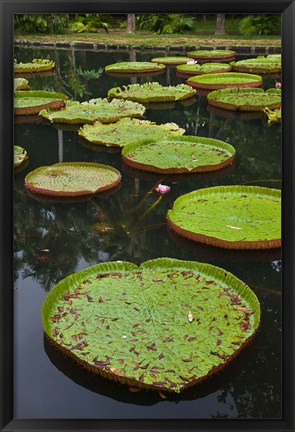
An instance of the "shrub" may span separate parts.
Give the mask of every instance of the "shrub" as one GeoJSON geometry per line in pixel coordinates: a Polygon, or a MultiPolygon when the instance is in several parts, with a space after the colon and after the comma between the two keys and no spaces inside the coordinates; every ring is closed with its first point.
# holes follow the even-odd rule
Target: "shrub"
{"type": "Polygon", "coordinates": [[[240,33],[244,35],[265,35],[279,33],[280,31],[280,15],[257,15],[255,16],[251,15],[242,19],[239,26],[240,33]]]}
{"type": "Polygon", "coordinates": [[[32,33],[30,34],[38,33],[42,33],[46,34],[50,33],[61,34],[66,33],[69,23],[69,16],[66,14],[15,14],[14,25],[15,32],[20,33],[32,33]]]}
{"type": "Polygon", "coordinates": [[[72,21],[70,25],[70,29],[72,32],[79,33],[84,32],[91,33],[95,33],[99,30],[102,29],[108,32],[110,26],[106,21],[105,23],[104,16],[101,14],[85,14],[83,15],[77,15],[73,22],[72,21]]]}
{"type": "Polygon", "coordinates": [[[184,33],[193,29],[194,23],[194,18],[188,15],[180,14],[162,14],[158,15],[154,14],[143,14],[141,15],[137,15],[137,24],[139,29],[161,34],[167,33],[165,34],[174,33],[184,33]]]}

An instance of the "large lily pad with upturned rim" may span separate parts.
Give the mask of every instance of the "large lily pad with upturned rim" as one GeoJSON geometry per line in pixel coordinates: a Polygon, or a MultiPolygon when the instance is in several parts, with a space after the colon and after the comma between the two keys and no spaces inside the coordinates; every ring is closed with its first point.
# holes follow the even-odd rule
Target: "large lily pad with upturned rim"
{"type": "Polygon", "coordinates": [[[249,74],[234,72],[226,72],[228,73],[214,74],[206,74],[189,78],[186,82],[189,85],[195,88],[209,90],[228,88],[235,88],[258,87],[262,87],[262,79],[259,75],[249,74]]]}
{"type": "Polygon", "coordinates": [[[85,124],[92,124],[97,121],[104,123],[110,123],[115,122],[122,118],[129,117],[142,118],[145,111],[145,107],[138,103],[127,100],[128,101],[123,101],[114,99],[111,102],[106,99],[99,98],[97,99],[92,99],[88,102],[68,101],[63,109],[59,110],[42,110],[39,114],[51,122],[56,123],[85,124]]]}
{"type": "Polygon", "coordinates": [[[164,71],[166,68],[164,64],[157,64],[150,62],[120,62],[105,66],[105,71],[108,73],[142,73],[151,72],[164,71]]]}
{"type": "Polygon", "coordinates": [[[94,163],[82,162],[64,162],[48,166],[42,166],[29,173],[25,178],[25,185],[27,189],[34,193],[56,196],[80,196],[94,194],[98,192],[102,192],[117,186],[121,179],[121,173],[111,166],[94,163]]]}
{"type": "Polygon", "coordinates": [[[222,168],[229,164],[234,160],[235,154],[235,150],[231,145],[219,140],[193,136],[172,137],[172,136],[160,141],[153,140],[149,142],[127,145],[122,152],[123,160],[126,164],[138,169],[157,173],[170,174],[176,174],[214,171],[222,168]]]}
{"type": "Polygon", "coordinates": [[[142,84],[133,84],[121,87],[116,87],[109,90],[108,96],[112,98],[125,99],[132,101],[135,101],[143,103],[160,102],[170,102],[180,100],[184,100],[192,97],[195,95],[196,91],[192,89],[188,86],[184,84],[182,84],[175,86],[163,86],[157,82],[149,82],[142,84]]]}
{"type": "Polygon", "coordinates": [[[23,78],[14,78],[14,92],[24,90],[31,90],[31,88],[27,79],[23,78]]]}
{"type": "Polygon", "coordinates": [[[79,130],[78,134],[89,142],[99,145],[122,147],[131,144],[139,143],[148,139],[153,139],[160,140],[171,134],[181,135],[186,131],[174,123],[167,123],[158,125],[154,122],[143,120],[126,118],[118,121],[118,122],[106,125],[102,124],[101,122],[97,122],[93,125],[86,125],[79,130]]]}
{"type": "Polygon", "coordinates": [[[15,62],[14,65],[14,72],[17,73],[25,73],[38,72],[42,72],[51,70],[55,67],[55,63],[53,61],[46,59],[33,59],[32,62],[23,63],[21,62],[15,62]]]}
{"type": "Polygon", "coordinates": [[[176,69],[177,73],[181,74],[182,75],[190,75],[194,76],[199,75],[211,73],[219,73],[230,72],[232,69],[231,65],[224,63],[215,63],[211,62],[213,63],[205,63],[201,64],[197,63],[191,64],[182,64],[177,66],[176,69]]]}
{"type": "Polygon", "coordinates": [[[281,91],[278,89],[270,89],[266,91],[256,88],[246,88],[242,89],[236,88],[231,89],[224,89],[216,90],[208,94],[207,98],[209,104],[218,108],[235,111],[263,111],[267,107],[274,109],[280,108],[281,104],[281,91]]]}
{"type": "Polygon", "coordinates": [[[14,168],[16,168],[20,166],[24,163],[24,161],[28,159],[28,157],[27,153],[25,149],[19,146],[14,145],[14,168]]]}
{"type": "Polygon", "coordinates": [[[231,50],[221,50],[223,49],[217,50],[211,50],[199,49],[201,50],[196,50],[188,52],[187,55],[188,57],[199,60],[222,60],[224,59],[228,61],[235,58],[235,51],[231,50]]]}
{"type": "Polygon", "coordinates": [[[171,65],[170,66],[178,65],[186,63],[191,60],[189,57],[181,56],[170,56],[172,57],[166,56],[168,57],[160,57],[154,58],[150,61],[153,63],[162,64],[167,66],[171,65]]]}
{"type": "Polygon", "coordinates": [[[254,58],[242,60],[235,62],[231,63],[233,71],[239,72],[248,73],[276,74],[281,72],[281,60],[272,58],[264,57],[260,57],[258,58],[254,58]]]}
{"type": "Polygon", "coordinates": [[[14,115],[33,115],[37,114],[42,110],[49,107],[57,109],[65,105],[65,101],[68,97],[61,93],[48,91],[34,90],[29,91],[26,90],[22,91],[16,91],[14,95],[14,115]]]}
{"type": "Polygon", "coordinates": [[[260,307],[257,297],[247,285],[226,270],[207,264],[190,261],[183,261],[166,258],[161,258],[143,263],[138,267],[134,264],[126,262],[112,262],[99,264],[63,279],[51,291],[42,305],[42,321],[47,338],[66,355],[70,356],[91,373],[99,374],[107,378],[143,388],[178,393],[220,370],[241,351],[254,335],[260,323],[260,307]]]}
{"type": "Polygon", "coordinates": [[[169,226],[179,234],[192,240],[211,245],[231,249],[268,249],[281,247],[281,190],[254,186],[221,186],[202,189],[183,195],[176,199],[172,209],[168,211],[167,218],[169,226]]]}

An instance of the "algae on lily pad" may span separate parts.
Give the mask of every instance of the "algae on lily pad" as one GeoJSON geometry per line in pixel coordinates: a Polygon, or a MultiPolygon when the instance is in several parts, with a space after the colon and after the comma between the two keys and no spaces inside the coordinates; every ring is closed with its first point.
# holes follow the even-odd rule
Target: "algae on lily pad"
{"type": "Polygon", "coordinates": [[[65,101],[68,97],[64,94],[55,92],[47,91],[34,90],[30,91],[24,90],[26,91],[16,91],[14,95],[14,115],[33,115],[38,114],[42,110],[49,107],[58,109],[64,106],[65,101]]]}
{"type": "Polygon", "coordinates": [[[184,84],[182,84],[175,86],[163,86],[157,82],[149,82],[141,85],[139,84],[133,84],[122,87],[124,88],[117,87],[110,89],[107,95],[112,98],[125,99],[132,101],[135,101],[143,103],[160,102],[170,102],[180,100],[184,100],[192,97],[195,95],[196,91],[184,84]]]}
{"type": "Polygon", "coordinates": [[[104,123],[110,123],[115,122],[122,118],[129,117],[142,118],[145,111],[145,107],[138,103],[130,101],[123,101],[114,99],[110,102],[105,98],[100,98],[96,99],[92,99],[88,102],[68,101],[63,109],[59,110],[42,110],[39,114],[51,122],[56,123],[85,124],[92,124],[97,121],[104,123]]]}
{"type": "Polygon", "coordinates": [[[267,106],[271,109],[281,108],[281,91],[278,89],[270,89],[266,91],[256,88],[245,88],[241,89],[237,88],[232,89],[226,89],[216,90],[208,94],[207,98],[210,105],[220,108],[235,111],[263,111],[267,106]]]}
{"type": "Polygon", "coordinates": [[[14,72],[17,73],[25,73],[38,72],[42,72],[51,70],[55,67],[55,63],[53,61],[46,59],[33,59],[32,61],[27,63],[17,62],[15,60],[14,67],[14,72]]]}
{"type": "Polygon", "coordinates": [[[28,159],[28,157],[27,153],[25,149],[19,146],[14,145],[14,168],[16,168],[23,164],[24,161],[28,159]]]}
{"type": "Polygon", "coordinates": [[[235,149],[230,145],[222,141],[213,139],[193,136],[183,136],[179,137],[168,137],[164,140],[159,141],[153,140],[149,142],[126,145],[122,152],[123,159],[125,163],[133,168],[153,172],[167,174],[176,174],[215,171],[224,167],[232,162],[235,156],[235,149]]]}
{"type": "Polygon", "coordinates": [[[24,90],[31,90],[31,88],[27,79],[23,78],[14,78],[14,92],[24,90]]]}
{"type": "Polygon", "coordinates": [[[142,263],[139,267],[129,262],[113,262],[101,263],[61,280],[49,293],[42,306],[42,321],[46,338],[66,356],[73,358],[79,365],[92,373],[133,386],[154,390],[178,393],[199,382],[226,366],[246,345],[252,338],[260,324],[260,304],[254,292],[242,281],[224,269],[207,264],[190,261],[182,261],[169,258],[161,258],[142,263]]]}
{"type": "Polygon", "coordinates": [[[99,122],[94,123],[93,125],[85,125],[79,130],[78,134],[89,142],[97,145],[101,145],[121,147],[131,144],[136,144],[149,139],[153,139],[160,140],[164,138],[168,135],[181,135],[186,131],[174,123],[169,123],[157,125],[156,123],[150,121],[126,118],[118,121],[118,122],[106,125],[99,122]]]}
{"type": "Polygon", "coordinates": [[[121,173],[111,166],[94,163],[82,162],[64,162],[48,166],[42,166],[29,173],[25,178],[25,187],[32,192],[40,194],[58,196],[80,196],[93,194],[107,190],[117,186],[121,179],[121,173]]]}
{"type": "Polygon", "coordinates": [[[199,49],[201,50],[196,50],[188,52],[187,55],[191,58],[199,60],[204,60],[208,61],[213,60],[223,60],[223,59],[227,61],[234,60],[235,56],[235,51],[229,50],[219,49],[221,50],[217,50],[211,49],[213,50],[199,49]]]}
{"type": "Polygon", "coordinates": [[[228,73],[210,74],[206,74],[189,78],[186,82],[191,86],[195,88],[209,90],[219,89],[226,88],[235,88],[258,87],[262,87],[262,79],[259,75],[249,74],[234,72],[226,72],[228,73]]]}
{"type": "Polygon", "coordinates": [[[281,247],[281,190],[254,186],[221,186],[197,190],[179,197],[175,201],[172,209],[168,211],[167,217],[170,228],[179,234],[192,240],[211,245],[231,249],[268,249],[281,247]]]}
{"type": "Polygon", "coordinates": [[[138,73],[155,72],[160,71],[164,71],[166,68],[164,64],[157,64],[150,62],[120,62],[109,65],[107,65],[104,70],[108,73],[138,73]]]}
{"type": "Polygon", "coordinates": [[[187,64],[183,64],[176,67],[176,68],[177,73],[179,73],[183,75],[193,75],[191,76],[213,73],[219,73],[230,72],[232,69],[231,65],[224,63],[205,63],[201,64],[197,63],[191,63],[187,64]]]}
{"type": "Polygon", "coordinates": [[[270,57],[257,57],[259,58],[254,58],[242,60],[235,62],[231,63],[233,71],[245,73],[250,73],[275,74],[281,72],[281,59],[274,58],[270,57]]]}
{"type": "Polygon", "coordinates": [[[179,56],[171,56],[173,57],[166,56],[168,57],[163,57],[153,58],[151,61],[151,62],[161,64],[168,66],[171,66],[178,65],[186,63],[191,60],[189,57],[179,56]]]}

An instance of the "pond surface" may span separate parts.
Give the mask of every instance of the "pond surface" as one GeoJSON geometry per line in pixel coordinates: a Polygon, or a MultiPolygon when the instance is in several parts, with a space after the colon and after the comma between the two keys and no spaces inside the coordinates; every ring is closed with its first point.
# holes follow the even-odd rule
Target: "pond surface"
{"type": "MultiPolygon", "coordinates": [[[[280,250],[239,252],[199,245],[173,234],[166,225],[166,214],[178,196],[200,188],[221,185],[252,185],[281,188],[281,130],[279,125],[266,126],[261,118],[208,111],[206,97],[198,96],[194,103],[177,103],[173,106],[153,106],[146,111],[145,118],[159,123],[174,122],[186,130],[188,134],[221,139],[233,145],[237,152],[236,162],[230,167],[214,173],[165,178],[128,169],[122,163],[120,152],[93,151],[80,141],[76,131],[35,123],[16,123],[14,144],[24,147],[29,155],[29,164],[15,175],[14,214],[15,238],[15,262],[14,417],[19,418],[159,419],[260,418],[281,418],[281,271],[280,250]],[[222,267],[236,275],[252,288],[261,303],[262,316],[260,329],[251,344],[223,371],[179,396],[164,400],[152,392],[131,393],[127,387],[88,374],[44,343],[40,312],[42,303],[50,289],[60,280],[70,274],[100,262],[122,260],[137,263],[162,256],[204,262],[222,267]],[[86,201],[66,204],[37,200],[28,195],[24,186],[24,175],[39,166],[52,164],[60,161],[88,161],[112,165],[122,172],[123,180],[119,190],[107,196],[97,196],[86,201]],[[153,190],[159,181],[172,187],[170,193],[162,196],[153,190]]],[[[33,89],[60,90],[79,100],[87,100],[94,97],[105,97],[111,87],[156,80],[165,85],[174,85],[184,82],[171,67],[165,74],[152,77],[111,77],[102,72],[99,78],[93,72],[111,63],[130,60],[145,61],[157,56],[163,56],[163,52],[85,51],[15,48],[15,57],[19,61],[28,61],[35,57],[49,57],[56,60],[57,73],[28,78],[33,89]]],[[[264,88],[272,87],[276,79],[268,76],[264,81],[264,88]]]]}

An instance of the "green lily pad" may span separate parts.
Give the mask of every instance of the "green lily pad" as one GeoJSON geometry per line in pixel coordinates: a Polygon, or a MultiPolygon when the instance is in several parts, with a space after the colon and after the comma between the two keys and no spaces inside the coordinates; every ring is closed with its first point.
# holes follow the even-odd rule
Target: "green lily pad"
{"type": "Polygon", "coordinates": [[[119,62],[121,63],[117,63],[109,65],[105,67],[105,71],[109,73],[115,72],[122,73],[142,73],[151,72],[164,71],[166,67],[165,66],[164,64],[155,64],[151,62],[119,62]]]}
{"type": "Polygon", "coordinates": [[[99,99],[93,99],[88,102],[67,101],[63,109],[54,111],[50,110],[42,110],[39,114],[51,122],[56,123],[85,124],[92,124],[97,121],[104,123],[110,123],[115,122],[122,118],[129,117],[142,118],[146,108],[142,105],[135,102],[114,100],[110,102],[106,99],[97,98],[99,99]]]}
{"type": "Polygon", "coordinates": [[[160,125],[155,124],[154,122],[142,120],[126,118],[118,121],[118,122],[107,125],[97,122],[93,125],[85,125],[79,130],[78,134],[88,141],[94,144],[110,146],[123,147],[129,144],[139,143],[148,139],[153,139],[160,140],[171,134],[181,135],[186,131],[174,123],[168,123],[160,125]]]}
{"type": "Polygon", "coordinates": [[[163,86],[157,82],[149,82],[141,85],[139,84],[133,84],[125,86],[122,88],[118,87],[110,89],[107,95],[112,98],[125,99],[132,101],[137,101],[142,103],[161,102],[170,102],[178,100],[182,100],[190,98],[195,95],[196,91],[191,89],[188,85],[182,84],[175,86],[169,86],[167,87],[163,86]]]}
{"type": "Polygon", "coordinates": [[[23,164],[24,161],[28,159],[28,157],[27,153],[25,149],[19,146],[14,146],[14,168],[16,168],[23,164]]]}
{"type": "Polygon", "coordinates": [[[204,50],[200,49],[202,50],[197,50],[188,52],[187,55],[191,58],[199,60],[220,60],[224,59],[228,61],[235,58],[235,51],[229,50],[204,50]]]}
{"type": "Polygon", "coordinates": [[[167,174],[175,174],[214,171],[224,167],[232,162],[235,156],[235,149],[230,145],[222,141],[208,138],[189,136],[184,136],[180,137],[169,137],[164,140],[158,141],[154,140],[150,142],[133,144],[128,145],[123,149],[122,154],[124,162],[134,168],[146,171],[167,174]]]}
{"type": "Polygon", "coordinates": [[[227,72],[229,73],[213,74],[206,74],[189,78],[186,82],[191,86],[200,89],[212,90],[216,89],[229,88],[260,87],[262,86],[262,79],[259,75],[249,74],[234,72],[227,72]]]}
{"type": "Polygon", "coordinates": [[[31,88],[27,79],[21,78],[14,78],[14,92],[24,90],[31,90],[31,88]]]}
{"type": "Polygon", "coordinates": [[[186,63],[191,60],[191,58],[182,56],[174,56],[172,57],[165,57],[153,58],[151,61],[151,62],[165,65],[170,66],[174,65],[178,65],[186,63]]]}
{"type": "Polygon", "coordinates": [[[180,235],[199,242],[230,249],[268,249],[280,247],[281,243],[281,192],[275,189],[253,186],[222,186],[196,190],[180,197],[174,202],[173,209],[169,210],[167,217],[169,226],[180,235]]]}
{"type": "Polygon", "coordinates": [[[183,64],[176,67],[176,71],[184,75],[193,75],[193,76],[211,73],[219,73],[230,72],[232,69],[231,65],[224,63],[204,63],[202,64],[196,63],[194,64],[183,64]]]}
{"type": "Polygon", "coordinates": [[[281,60],[281,54],[269,54],[271,55],[267,55],[266,58],[272,60],[281,60]]]}
{"type": "Polygon", "coordinates": [[[273,89],[265,91],[257,88],[244,89],[234,88],[232,89],[226,89],[216,90],[208,94],[207,98],[210,105],[220,108],[235,111],[262,111],[267,107],[274,109],[281,107],[281,91],[278,89],[273,89]]]}
{"type": "Polygon", "coordinates": [[[25,63],[19,62],[20,63],[16,62],[14,64],[14,72],[17,73],[44,72],[45,71],[51,70],[55,67],[55,63],[53,61],[46,59],[33,59],[32,62],[25,63]]]}
{"type": "Polygon", "coordinates": [[[232,63],[232,67],[233,71],[245,73],[260,73],[264,74],[269,73],[267,74],[281,73],[281,61],[282,60],[270,57],[258,57],[260,58],[255,58],[238,61],[232,63]]]}
{"type": "Polygon", "coordinates": [[[57,109],[63,106],[67,97],[67,96],[61,93],[46,91],[33,90],[31,91],[16,91],[14,95],[14,115],[33,115],[38,114],[42,110],[48,107],[57,108],[57,109]]]}
{"type": "Polygon", "coordinates": [[[93,163],[79,162],[66,162],[59,163],[49,166],[40,167],[29,173],[25,178],[25,187],[32,192],[40,194],[58,196],[80,196],[93,194],[113,188],[121,181],[121,174],[115,168],[105,165],[93,163]]]}
{"type": "Polygon", "coordinates": [[[142,388],[178,393],[223,368],[252,338],[260,323],[260,306],[257,298],[251,289],[239,279],[225,270],[208,264],[164,258],[144,262],[139,266],[126,262],[101,263],[63,279],[50,292],[42,305],[42,321],[47,339],[66,355],[71,357],[90,372],[115,380],[142,388]]]}

